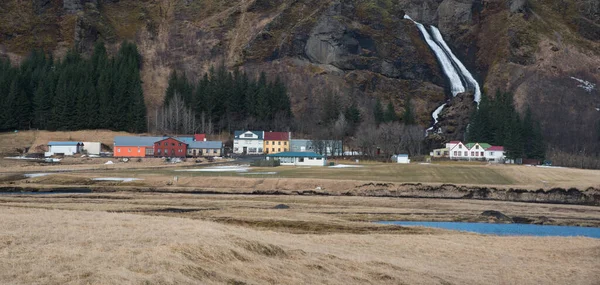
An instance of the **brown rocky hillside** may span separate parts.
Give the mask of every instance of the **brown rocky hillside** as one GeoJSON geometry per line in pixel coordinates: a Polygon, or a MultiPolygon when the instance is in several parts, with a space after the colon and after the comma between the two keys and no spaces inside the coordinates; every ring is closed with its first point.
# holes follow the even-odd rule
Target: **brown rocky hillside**
{"type": "MultiPolygon", "coordinates": [[[[564,149],[579,150],[597,146],[600,102],[600,4],[594,0],[248,0],[233,1],[219,0],[37,0],[27,1],[4,0],[0,4],[0,54],[16,62],[35,46],[61,56],[72,46],[89,53],[95,41],[104,40],[114,51],[122,40],[136,41],[144,59],[143,80],[149,109],[154,110],[162,100],[168,75],[173,70],[183,71],[191,78],[197,78],[211,66],[223,62],[229,67],[238,67],[254,74],[261,71],[282,76],[288,84],[296,116],[306,122],[311,122],[321,94],[332,91],[343,95],[345,105],[354,99],[366,111],[370,109],[376,97],[385,102],[392,101],[398,112],[403,111],[406,97],[411,96],[420,123],[425,126],[431,123],[431,112],[446,100],[448,85],[435,57],[412,22],[402,19],[405,13],[421,23],[438,26],[451,47],[472,72],[489,95],[500,89],[514,92],[519,110],[531,105],[535,117],[541,120],[547,139],[564,149]]],[[[471,94],[463,94],[441,115],[445,139],[461,138],[472,108],[471,94]]]]}

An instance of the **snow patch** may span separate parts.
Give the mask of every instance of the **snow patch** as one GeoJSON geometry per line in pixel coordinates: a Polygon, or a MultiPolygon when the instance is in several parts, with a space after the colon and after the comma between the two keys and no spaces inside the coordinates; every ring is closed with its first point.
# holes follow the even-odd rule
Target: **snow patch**
{"type": "Polygon", "coordinates": [[[596,84],[590,82],[585,80],[574,77],[570,77],[570,78],[579,82],[581,84],[577,86],[579,87],[590,93],[595,89],[596,85],[596,84]]]}
{"type": "Polygon", "coordinates": [[[115,164],[111,161],[108,161],[104,164],[106,165],[115,164]]]}
{"type": "Polygon", "coordinates": [[[28,178],[33,178],[46,176],[52,174],[50,173],[33,173],[29,174],[25,174],[24,176],[28,178]]]}
{"type": "Polygon", "coordinates": [[[249,170],[249,165],[235,165],[233,166],[217,166],[208,168],[188,169],[184,169],[176,170],[174,171],[181,172],[248,172],[249,170]]]}
{"type": "Polygon", "coordinates": [[[14,157],[4,157],[5,159],[22,160],[38,160],[38,158],[30,158],[23,156],[18,156],[14,157]]]}
{"type": "Polygon", "coordinates": [[[126,182],[130,182],[135,181],[142,180],[144,179],[134,178],[128,178],[110,177],[104,177],[102,178],[92,178],[92,180],[97,181],[115,181],[126,182]]]}
{"type": "Polygon", "coordinates": [[[337,164],[339,165],[329,166],[329,168],[361,168],[364,166],[362,165],[351,165],[341,164],[337,164]]]}
{"type": "Polygon", "coordinates": [[[275,175],[279,173],[277,172],[253,172],[247,173],[248,172],[244,173],[237,173],[240,175],[275,175]]]}

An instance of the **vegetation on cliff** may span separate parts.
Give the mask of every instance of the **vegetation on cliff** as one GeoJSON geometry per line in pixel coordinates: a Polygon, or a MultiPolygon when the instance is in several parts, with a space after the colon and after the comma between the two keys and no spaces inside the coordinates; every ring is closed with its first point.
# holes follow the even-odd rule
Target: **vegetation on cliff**
{"type": "Polygon", "coordinates": [[[146,132],[146,109],[139,71],[141,60],[135,44],[124,42],[116,56],[110,59],[103,44],[98,42],[92,57],[86,59],[76,52],[70,50],[62,60],[56,60],[39,51],[35,51],[18,67],[12,66],[8,60],[0,60],[0,130],[28,129],[67,130],[94,129],[98,128],[134,132],[146,132]]]}

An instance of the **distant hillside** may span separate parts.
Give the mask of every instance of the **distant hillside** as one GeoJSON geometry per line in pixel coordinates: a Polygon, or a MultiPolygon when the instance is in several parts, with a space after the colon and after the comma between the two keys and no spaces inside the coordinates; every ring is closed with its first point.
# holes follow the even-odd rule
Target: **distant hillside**
{"type": "MultiPolygon", "coordinates": [[[[162,102],[171,70],[184,71],[189,78],[195,80],[211,66],[223,62],[229,67],[237,67],[255,75],[264,70],[270,78],[279,74],[287,84],[296,118],[306,123],[316,123],[314,114],[323,93],[336,92],[342,95],[341,105],[357,104],[369,120],[376,97],[386,104],[390,101],[398,113],[405,111],[407,97],[411,96],[417,121],[425,128],[432,122],[431,113],[448,98],[448,83],[434,56],[414,24],[402,18],[406,14],[424,24],[437,26],[455,53],[473,73],[488,95],[493,96],[496,89],[515,93],[516,107],[521,112],[531,105],[533,116],[540,121],[548,143],[570,152],[585,152],[594,155],[600,151],[600,90],[600,3],[592,0],[294,0],[273,1],[263,0],[226,1],[222,0],[181,1],[177,0],[138,1],[128,0],[38,0],[26,1],[9,0],[0,2],[0,54],[17,62],[35,46],[62,56],[72,46],[88,54],[97,40],[104,40],[114,53],[123,39],[136,41],[143,58],[142,80],[150,115],[162,102]]],[[[468,93],[458,96],[440,116],[442,129],[440,141],[462,137],[473,107],[468,93]]]]}

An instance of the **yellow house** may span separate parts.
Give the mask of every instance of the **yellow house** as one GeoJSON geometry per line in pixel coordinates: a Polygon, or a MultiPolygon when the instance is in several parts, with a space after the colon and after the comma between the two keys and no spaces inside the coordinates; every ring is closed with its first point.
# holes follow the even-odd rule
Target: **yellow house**
{"type": "Polygon", "coordinates": [[[290,150],[290,140],[291,134],[288,132],[264,132],[264,153],[269,154],[273,154],[282,152],[286,152],[290,150]]]}

